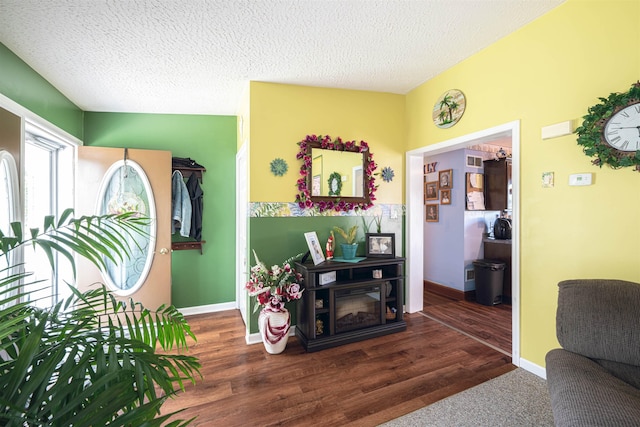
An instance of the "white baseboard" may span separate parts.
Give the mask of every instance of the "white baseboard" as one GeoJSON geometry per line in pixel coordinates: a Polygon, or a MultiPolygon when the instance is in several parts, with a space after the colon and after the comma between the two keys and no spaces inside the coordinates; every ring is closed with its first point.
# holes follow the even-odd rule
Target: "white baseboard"
{"type": "Polygon", "coordinates": [[[520,367],[546,380],[546,369],[543,367],[527,360],[522,358],[520,360],[520,367]]]}
{"type": "Polygon", "coordinates": [[[203,314],[225,311],[229,310],[233,310],[237,308],[235,302],[229,302],[225,303],[212,304],[192,307],[181,308],[177,309],[185,316],[203,314]]]}

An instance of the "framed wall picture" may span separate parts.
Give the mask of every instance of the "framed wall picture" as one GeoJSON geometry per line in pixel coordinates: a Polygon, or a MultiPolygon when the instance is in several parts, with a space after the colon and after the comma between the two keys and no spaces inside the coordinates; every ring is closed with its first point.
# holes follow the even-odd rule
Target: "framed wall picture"
{"type": "Polygon", "coordinates": [[[439,171],[438,180],[438,187],[440,190],[445,189],[451,189],[452,187],[452,169],[449,169],[445,170],[439,171]]]}
{"type": "Polygon", "coordinates": [[[429,204],[427,205],[426,206],[426,222],[438,222],[439,220],[439,205],[437,204],[429,204]]]}
{"type": "Polygon", "coordinates": [[[425,201],[436,200],[438,200],[438,182],[434,181],[430,182],[425,182],[425,192],[424,190],[425,197],[425,201]]]}
{"type": "Polygon", "coordinates": [[[323,262],[324,262],[325,258],[324,254],[320,245],[316,232],[308,232],[304,234],[307,244],[315,266],[323,262]]]}
{"type": "Polygon", "coordinates": [[[484,175],[480,173],[476,173],[466,172],[466,210],[470,211],[479,210],[485,210],[484,187],[484,175]]]}
{"type": "Polygon", "coordinates": [[[365,233],[366,247],[366,257],[374,257],[391,258],[395,257],[395,233],[365,233]]]}
{"type": "Polygon", "coordinates": [[[440,204],[445,205],[451,204],[451,190],[447,189],[448,190],[441,190],[440,193],[440,204]]]}

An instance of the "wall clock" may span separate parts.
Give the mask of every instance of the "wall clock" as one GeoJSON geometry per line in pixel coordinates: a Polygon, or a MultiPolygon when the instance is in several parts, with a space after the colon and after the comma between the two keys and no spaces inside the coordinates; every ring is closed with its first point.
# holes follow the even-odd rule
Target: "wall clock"
{"type": "Polygon", "coordinates": [[[466,108],[466,100],[464,95],[460,90],[452,89],[447,91],[442,95],[438,99],[434,105],[432,116],[435,125],[440,128],[449,128],[455,125],[461,118],[466,108]]]}
{"type": "Polygon", "coordinates": [[[608,98],[599,98],[601,102],[589,108],[582,125],[575,130],[578,137],[577,143],[582,146],[585,154],[590,157],[596,157],[591,163],[601,167],[606,164],[615,169],[632,166],[640,172],[640,81],[631,86],[629,91],[622,93],[611,93],[608,98]]]}

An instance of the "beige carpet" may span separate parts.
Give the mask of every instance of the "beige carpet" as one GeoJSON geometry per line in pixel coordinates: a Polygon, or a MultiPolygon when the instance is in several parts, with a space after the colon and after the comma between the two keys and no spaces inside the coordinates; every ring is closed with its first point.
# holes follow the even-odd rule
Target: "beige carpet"
{"type": "Polygon", "coordinates": [[[519,368],[515,370],[411,413],[381,425],[387,427],[427,426],[432,427],[464,427],[481,426],[494,427],[498,426],[509,427],[553,427],[554,425],[549,396],[545,380],[523,369],[519,368]]]}

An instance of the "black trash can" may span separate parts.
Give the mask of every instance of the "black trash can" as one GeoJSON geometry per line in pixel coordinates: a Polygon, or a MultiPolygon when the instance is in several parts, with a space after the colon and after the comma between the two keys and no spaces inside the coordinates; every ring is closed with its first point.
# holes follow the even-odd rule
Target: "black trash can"
{"type": "Polygon", "coordinates": [[[476,297],[476,301],[481,304],[491,306],[502,302],[504,271],[506,266],[504,262],[486,259],[480,259],[473,261],[475,277],[476,297]]]}

